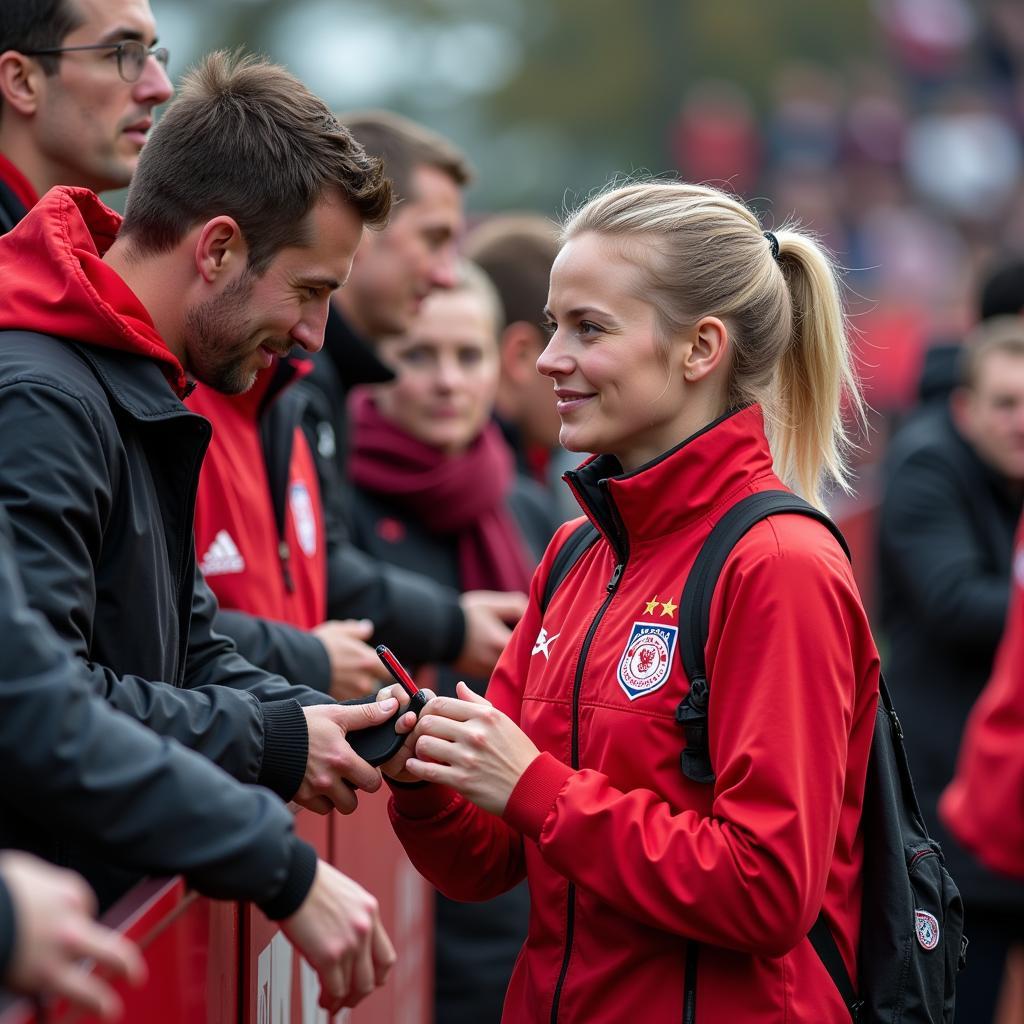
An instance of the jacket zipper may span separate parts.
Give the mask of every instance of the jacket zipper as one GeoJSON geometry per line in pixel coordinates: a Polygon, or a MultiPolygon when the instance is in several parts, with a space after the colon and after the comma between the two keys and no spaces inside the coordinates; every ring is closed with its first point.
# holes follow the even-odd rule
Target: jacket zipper
{"type": "MultiPolygon", "coordinates": [[[[612,576],[606,586],[607,595],[598,610],[585,636],[578,661],[573,685],[571,751],[571,766],[574,770],[579,768],[579,698],[586,658],[598,626],[614,596],[625,568],[625,562],[616,563],[612,576]]],[[[567,900],[565,946],[562,963],[554,992],[550,1020],[552,1024],[557,1024],[560,1000],[571,957],[574,934],[575,900],[576,886],[570,882],[567,891],[567,900]]]]}
{"type": "Polygon", "coordinates": [[[182,543],[179,550],[177,573],[177,583],[179,618],[178,660],[175,684],[179,688],[183,686],[186,672],[194,581],[186,579],[186,571],[189,555],[195,555],[193,526],[199,475],[208,439],[201,424],[197,424],[195,430],[196,435],[202,437],[199,447],[193,454],[193,461],[189,471],[182,512],[182,523],[188,523],[188,536],[192,544],[182,543]],[[186,617],[182,618],[182,609],[187,609],[186,617]],[[192,584],[188,589],[187,596],[185,590],[188,583],[192,584]]]}
{"type": "Polygon", "coordinates": [[[696,1018],[696,989],[699,943],[692,941],[688,941],[687,946],[685,975],[683,1013],[683,1024],[695,1024],[696,1018]]]}

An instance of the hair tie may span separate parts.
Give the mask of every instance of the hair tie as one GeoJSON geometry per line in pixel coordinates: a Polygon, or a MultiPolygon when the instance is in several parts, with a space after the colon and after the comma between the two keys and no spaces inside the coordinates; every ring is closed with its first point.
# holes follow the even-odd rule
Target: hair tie
{"type": "Polygon", "coordinates": [[[779,259],[780,253],[780,249],[778,240],[774,233],[770,231],[764,231],[763,234],[764,238],[768,240],[770,246],[773,259],[777,262],[779,259]]]}

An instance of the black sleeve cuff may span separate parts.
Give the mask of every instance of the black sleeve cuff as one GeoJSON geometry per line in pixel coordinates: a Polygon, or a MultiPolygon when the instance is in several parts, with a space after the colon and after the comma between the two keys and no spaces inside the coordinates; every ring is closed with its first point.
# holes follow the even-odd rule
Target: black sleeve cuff
{"type": "Polygon", "coordinates": [[[316,665],[311,670],[310,677],[297,681],[323,694],[330,695],[331,683],[331,664],[326,647],[313,633],[308,634],[310,661],[316,665]]]}
{"type": "Polygon", "coordinates": [[[0,983],[4,982],[13,955],[16,936],[16,921],[13,903],[8,889],[2,878],[0,878],[0,983]]]}
{"type": "Polygon", "coordinates": [[[318,860],[316,852],[311,845],[295,837],[288,875],[283,886],[273,898],[259,907],[270,920],[279,920],[289,917],[299,909],[305,900],[314,881],[318,860]]]}
{"type": "Polygon", "coordinates": [[[295,699],[261,703],[264,726],[264,744],[263,759],[257,783],[270,789],[287,802],[294,796],[304,778],[308,756],[308,731],[302,708],[295,699]]]}
{"type": "Polygon", "coordinates": [[[445,646],[438,660],[444,663],[450,663],[459,659],[465,641],[466,629],[465,615],[460,605],[456,599],[449,607],[441,609],[441,613],[446,620],[443,625],[443,634],[445,638],[445,646]]]}

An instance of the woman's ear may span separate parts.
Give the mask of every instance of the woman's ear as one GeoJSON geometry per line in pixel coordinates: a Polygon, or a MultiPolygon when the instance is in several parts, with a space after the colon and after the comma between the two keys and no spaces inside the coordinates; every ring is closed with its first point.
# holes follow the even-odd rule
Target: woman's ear
{"type": "Polygon", "coordinates": [[[703,318],[693,327],[689,345],[683,348],[683,376],[686,381],[695,382],[705,379],[711,375],[726,358],[729,347],[728,329],[722,320],[716,317],[710,316],[703,318]]]}

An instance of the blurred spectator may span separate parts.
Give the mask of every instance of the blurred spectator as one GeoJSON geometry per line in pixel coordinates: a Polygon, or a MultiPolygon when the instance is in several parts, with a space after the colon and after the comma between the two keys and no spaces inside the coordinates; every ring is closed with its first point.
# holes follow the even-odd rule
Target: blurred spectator
{"type": "Polygon", "coordinates": [[[684,98],[677,120],[671,129],[670,146],[675,165],[687,180],[714,183],[736,193],[748,193],[756,181],[760,156],[760,145],[752,105],[746,94],[734,83],[720,80],[705,80],[694,85],[684,98]]]}
{"type": "MultiPolygon", "coordinates": [[[[965,729],[953,781],[940,798],[940,817],[958,841],[992,869],[1024,880],[1024,522],[1018,534],[1013,579],[1013,592],[1006,630],[998,651],[992,675],[972,710],[965,729]]],[[[1019,940],[1024,929],[1019,928],[1015,937],[1019,940]]]]}
{"type": "Polygon", "coordinates": [[[500,337],[500,376],[495,401],[495,415],[516,456],[519,470],[549,488],[553,482],[548,472],[552,451],[557,448],[561,424],[551,383],[537,371],[536,362],[548,340],[542,324],[551,267],[559,248],[557,227],[551,221],[538,215],[523,214],[492,217],[469,234],[464,245],[465,256],[484,270],[496,288],[502,305],[504,327],[500,337]]]}
{"type": "Polygon", "coordinates": [[[997,222],[1011,197],[1021,174],[1021,144],[1015,129],[982,94],[971,92],[957,92],[946,100],[941,107],[913,122],[908,135],[905,156],[907,177],[922,197],[955,219],[985,225],[997,222]]]}
{"type": "Polygon", "coordinates": [[[896,700],[908,723],[906,744],[919,798],[928,824],[943,846],[949,868],[963,894],[972,947],[971,966],[957,980],[957,1020],[977,1024],[992,1020],[1009,944],[1020,936],[1024,913],[1024,887],[993,876],[950,840],[936,819],[938,796],[951,777],[962,726],[988,675],[1006,617],[1014,531],[1024,503],[1024,319],[996,318],[981,325],[965,340],[960,387],[948,399],[918,414],[894,438],[886,457],[884,491],[880,514],[881,615],[889,646],[888,674],[896,700]]]}
{"type": "Polygon", "coordinates": [[[307,361],[286,355],[258,373],[254,386],[242,395],[228,395],[201,386],[185,401],[189,408],[210,420],[214,430],[201,470],[195,517],[195,536],[200,569],[220,603],[214,628],[234,639],[241,653],[253,664],[343,700],[360,697],[376,689],[389,675],[367,642],[374,630],[370,621],[326,621],[327,557],[322,505],[313,457],[300,425],[304,402],[292,385],[311,369],[307,361]]]}
{"type": "MultiPolygon", "coordinates": [[[[491,416],[499,379],[500,300],[481,269],[466,263],[452,289],[431,293],[407,335],[382,340],[380,354],[396,369],[397,381],[354,393],[352,475],[355,488],[355,541],[376,557],[424,573],[446,585],[463,590],[526,591],[533,570],[553,532],[546,494],[537,484],[516,474],[512,455],[491,416]]],[[[526,933],[529,899],[523,882],[516,889],[484,904],[459,904],[438,895],[435,985],[437,1022],[469,1024],[498,1020],[513,964],[526,933]]],[[[429,685],[442,695],[454,695],[457,677],[450,666],[441,665],[429,685]]],[[[480,693],[486,689],[486,678],[471,681],[480,693]]]]}
{"type": "Polygon", "coordinates": [[[364,239],[347,282],[330,307],[323,350],[314,357],[314,371],[301,385],[308,402],[303,425],[315,456],[322,500],[330,528],[328,547],[327,614],[334,619],[370,619],[374,625],[373,643],[386,642],[404,661],[456,662],[463,672],[489,675],[525,605],[525,597],[476,591],[462,595],[427,575],[403,571],[357,549],[348,538],[350,512],[347,489],[347,393],[354,385],[388,381],[393,372],[378,359],[374,343],[385,335],[405,332],[431,290],[453,284],[457,240],[463,228],[462,188],[472,175],[465,157],[448,140],[399,115],[380,111],[346,115],[345,122],[370,155],[381,158],[399,201],[387,226],[364,239]]]}
{"type": "Polygon", "coordinates": [[[827,170],[834,166],[839,150],[841,134],[841,84],[833,72],[809,63],[792,63],[783,67],[774,80],[774,104],[765,124],[772,166],[781,171],[813,172],[827,170]]]}
{"type": "Polygon", "coordinates": [[[1005,315],[1010,316],[1024,314],[1024,259],[1014,259],[998,265],[989,275],[983,285],[979,301],[979,318],[983,320],[1005,315]]]}

